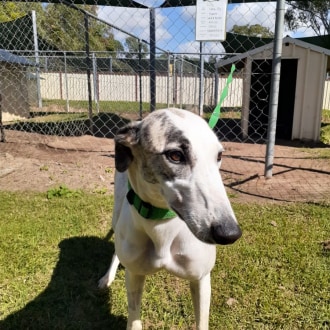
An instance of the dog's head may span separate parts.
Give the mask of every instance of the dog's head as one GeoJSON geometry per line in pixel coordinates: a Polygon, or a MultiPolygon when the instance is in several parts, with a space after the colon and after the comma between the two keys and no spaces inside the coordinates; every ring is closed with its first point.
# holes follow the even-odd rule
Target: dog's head
{"type": "Polygon", "coordinates": [[[197,238],[206,243],[229,244],[234,242],[241,236],[241,232],[227,196],[220,174],[219,170],[223,148],[215,135],[203,119],[187,111],[175,109],[168,109],[153,112],[140,122],[133,122],[119,130],[115,138],[115,154],[116,169],[121,172],[128,170],[133,187],[137,194],[145,201],[155,205],[155,197],[159,206],[171,208],[187,225],[191,231],[197,238]]]}

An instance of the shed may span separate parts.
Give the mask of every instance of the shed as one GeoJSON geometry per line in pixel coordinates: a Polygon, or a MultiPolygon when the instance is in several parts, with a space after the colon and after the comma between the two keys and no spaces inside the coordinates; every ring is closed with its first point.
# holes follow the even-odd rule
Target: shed
{"type": "MultiPolygon", "coordinates": [[[[276,134],[277,138],[291,140],[296,139],[318,141],[320,136],[321,118],[324,87],[327,72],[330,68],[330,50],[290,37],[286,37],[283,39],[278,112],[276,134]]],[[[273,43],[269,43],[250,51],[219,61],[219,68],[235,63],[243,63],[244,80],[241,125],[242,138],[266,138],[267,134],[269,105],[270,86],[272,67],[273,43]]]]}
{"type": "Polygon", "coordinates": [[[35,66],[35,64],[24,57],[15,55],[7,50],[0,49],[0,84],[1,106],[0,111],[2,111],[2,118],[3,122],[15,119],[25,118],[29,117],[29,78],[27,72],[27,66],[35,66]]]}

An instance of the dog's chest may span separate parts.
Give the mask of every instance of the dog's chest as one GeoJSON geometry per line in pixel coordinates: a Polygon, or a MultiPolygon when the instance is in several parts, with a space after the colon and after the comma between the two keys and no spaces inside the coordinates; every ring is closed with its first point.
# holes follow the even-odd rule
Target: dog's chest
{"type": "Polygon", "coordinates": [[[142,232],[136,232],[132,235],[122,232],[117,234],[119,239],[116,242],[116,250],[120,260],[123,265],[134,273],[148,275],[164,269],[173,274],[180,277],[192,279],[197,279],[201,277],[201,265],[204,264],[206,269],[210,271],[214,265],[215,255],[215,247],[201,242],[195,238],[185,226],[180,219],[177,225],[172,231],[166,230],[158,225],[153,227],[147,228],[142,232]]]}
{"type": "Polygon", "coordinates": [[[185,251],[176,248],[175,243],[171,244],[167,244],[160,247],[154,244],[155,243],[149,238],[142,247],[140,244],[132,244],[126,243],[124,249],[121,249],[121,259],[125,259],[122,263],[133,272],[141,274],[151,274],[163,269],[164,269],[178,276],[182,276],[186,269],[189,269],[194,262],[193,258],[185,251]]]}

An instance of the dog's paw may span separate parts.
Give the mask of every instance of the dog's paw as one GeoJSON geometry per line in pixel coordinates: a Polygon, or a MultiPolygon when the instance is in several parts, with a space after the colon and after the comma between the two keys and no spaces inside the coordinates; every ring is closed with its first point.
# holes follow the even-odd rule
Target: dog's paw
{"type": "Polygon", "coordinates": [[[139,320],[135,320],[130,324],[132,325],[127,324],[127,330],[142,330],[142,322],[139,320]]]}

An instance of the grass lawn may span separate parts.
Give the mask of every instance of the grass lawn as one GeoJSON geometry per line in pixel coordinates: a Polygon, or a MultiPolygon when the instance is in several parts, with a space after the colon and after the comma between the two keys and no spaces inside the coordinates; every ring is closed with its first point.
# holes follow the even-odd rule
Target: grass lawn
{"type": "MultiPolygon", "coordinates": [[[[140,102],[120,101],[99,101],[99,111],[102,112],[125,113],[138,113],[140,109],[140,102]]],[[[57,111],[66,112],[66,100],[53,100],[43,99],[43,107],[56,106],[57,111]]],[[[88,115],[89,104],[88,101],[79,101],[73,100],[69,102],[70,111],[74,112],[76,110],[85,110],[87,115],[88,115]]],[[[150,102],[142,102],[142,112],[150,112],[150,102]]],[[[156,107],[158,109],[166,108],[168,104],[158,103],[157,102],[156,107]]],[[[93,101],[93,111],[96,115],[96,105],[93,101]]]]}
{"type": "MultiPolygon", "coordinates": [[[[0,212],[0,329],[78,329],[124,329],[126,320],[126,302],[124,280],[124,269],[120,268],[115,281],[109,291],[104,292],[97,290],[97,281],[105,272],[109,264],[113,250],[113,241],[104,239],[110,227],[112,203],[112,196],[80,193],[57,194],[46,194],[14,193],[0,192],[1,205],[0,212]]],[[[243,230],[243,238],[232,246],[218,247],[217,262],[212,274],[213,293],[211,306],[210,329],[330,329],[330,252],[323,249],[321,242],[330,239],[330,205],[295,204],[281,205],[259,205],[233,204],[243,230]]],[[[160,271],[160,273],[147,279],[143,301],[142,318],[146,329],[193,329],[194,317],[187,283],[160,271]]]]}
{"type": "MultiPolygon", "coordinates": [[[[32,117],[27,122],[37,123],[60,122],[76,121],[88,119],[88,101],[70,101],[70,111],[66,112],[66,100],[45,100],[42,101],[44,109],[54,109],[49,112],[41,113],[43,112],[32,112],[32,117]]],[[[101,101],[99,104],[99,113],[113,113],[124,116],[131,115],[136,115],[135,120],[139,119],[140,103],[138,102],[114,101],[101,101]]],[[[330,110],[323,109],[322,112],[320,136],[320,142],[330,145],[330,110]]],[[[241,112],[239,108],[222,108],[220,119],[241,119],[241,112]]],[[[142,112],[144,116],[150,112],[150,104],[146,102],[142,102],[142,112]]],[[[212,108],[204,112],[204,118],[208,121],[214,109],[212,108]]],[[[167,104],[160,104],[156,103],[156,109],[166,108],[167,104]]],[[[93,116],[99,116],[95,108],[93,108],[93,116]]],[[[95,107],[94,102],[92,107],[95,107]]]]}

